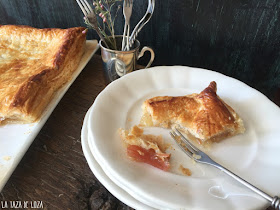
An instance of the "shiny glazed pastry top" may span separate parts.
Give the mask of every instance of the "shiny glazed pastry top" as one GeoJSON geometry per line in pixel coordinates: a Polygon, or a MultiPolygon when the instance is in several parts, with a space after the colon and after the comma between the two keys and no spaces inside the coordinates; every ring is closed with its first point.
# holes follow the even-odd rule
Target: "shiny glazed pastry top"
{"type": "Polygon", "coordinates": [[[4,122],[31,123],[39,119],[42,113],[58,89],[64,84],[71,79],[72,74],[76,69],[84,51],[85,41],[86,37],[85,28],[80,27],[65,29],[38,29],[27,26],[5,25],[0,25],[0,117],[0,124],[4,122]]]}
{"type": "Polygon", "coordinates": [[[155,126],[167,128],[174,126],[180,129],[192,140],[196,140],[200,143],[203,143],[207,141],[219,141],[225,138],[244,132],[245,130],[242,120],[235,111],[216,94],[217,88],[216,82],[212,81],[201,93],[197,94],[196,93],[189,95],[176,97],[166,96],[159,96],[146,100],[143,104],[143,115],[140,123],[145,126],[155,126]]]}

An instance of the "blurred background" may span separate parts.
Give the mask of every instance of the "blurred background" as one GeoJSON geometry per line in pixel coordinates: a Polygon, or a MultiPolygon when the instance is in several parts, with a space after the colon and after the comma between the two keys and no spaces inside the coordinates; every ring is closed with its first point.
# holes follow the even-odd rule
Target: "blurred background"
{"type": "MultiPolygon", "coordinates": [[[[271,0],[176,0],[156,0],[156,6],[153,16],[148,24],[143,28],[138,37],[142,46],[147,45],[154,49],[156,56],[153,65],[184,65],[208,69],[222,73],[240,80],[262,92],[270,98],[277,97],[275,92],[280,90],[280,1],[271,0]]],[[[82,13],[75,0],[0,0],[0,24],[12,24],[29,25],[34,27],[45,28],[52,27],[65,28],[77,26],[85,26],[82,13]]],[[[131,20],[132,29],[145,13],[147,6],[147,0],[134,0],[133,13],[131,20]]],[[[116,34],[122,34],[124,20],[120,9],[116,23],[116,34]]],[[[89,30],[88,39],[99,39],[95,31],[89,30]]],[[[145,64],[147,55],[139,62],[145,64]]]]}

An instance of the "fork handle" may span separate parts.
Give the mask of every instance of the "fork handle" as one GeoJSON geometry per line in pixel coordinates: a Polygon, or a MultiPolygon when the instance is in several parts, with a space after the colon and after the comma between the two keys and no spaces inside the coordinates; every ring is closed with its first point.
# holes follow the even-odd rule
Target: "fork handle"
{"type": "Polygon", "coordinates": [[[127,26],[127,22],[125,21],[124,29],[122,43],[122,51],[126,50],[125,49],[125,48],[126,44],[125,46],[126,38],[127,26]]]}
{"type": "Polygon", "coordinates": [[[272,197],[266,193],[254,186],[245,180],[235,174],[229,170],[222,166],[218,164],[213,165],[227,174],[247,187],[253,191],[260,195],[266,199],[270,202],[272,207],[278,210],[280,210],[280,198],[277,196],[272,197]]]}
{"type": "Polygon", "coordinates": [[[134,43],[137,36],[141,30],[151,17],[151,15],[147,18],[149,19],[145,19],[148,13],[147,13],[143,19],[141,20],[140,21],[135,27],[130,37],[129,42],[129,46],[131,47],[134,43]]]}
{"type": "Polygon", "coordinates": [[[148,7],[146,12],[142,19],[141,19],[135,27],[131,34],[129,41],[129,46],[131,47],[133,44],[136,38],[136,37],[141,30],[144,26],[150,19],[152,16],[154,9],[155,5],[155,1],[149,1],[148,7]]]}

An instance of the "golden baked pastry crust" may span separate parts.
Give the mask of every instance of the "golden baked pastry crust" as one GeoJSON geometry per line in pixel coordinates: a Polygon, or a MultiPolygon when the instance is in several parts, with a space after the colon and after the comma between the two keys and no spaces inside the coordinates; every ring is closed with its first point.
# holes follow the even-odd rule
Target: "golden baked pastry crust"
{"type": "Polygon", "coordinates": [[[216,86],[216,82],[212,81],[210,85],[199,94],[194,94],[176,97],[164,96],[155,97],[147,100],[143,103],[143,114],[141,124],[145,126],[157,126],[167,128],[169,128],[175,125],[182,129],[187,134],[189,138],[199,140],[200,143],[208,141],[219,141],[227,137],[232,136],[245,131],[243,124],[243,122],[236,112],[216,94],[217,87],[216,86]]]}
{"type": "Polygon", "coordinates": [[[43,111],[57,90],[64,84],[71,79],[72,74],[76,69],[84,51],[86,37],[85,28],[80,27],[65,29],[38,29],[27,26],[5,25],[0,25],[0,122],[15,122],[28,123],[33,122],[39,119],[43,111]]]}
{"type": "Polygon", "coordinates": [[[166,171],[170,168],[169,157],[170,159],[170,154],[165,153],[165,151],[170,145],[164,144],[162,136],[157,136],[149,134],[143,134],[145,131],[137,126],[133,126],[130,130],[119,129],[119,134],[125,145],[127,150],[127,155],[134,160],[140,162],[144,162],[160,169],[166,171]]]}

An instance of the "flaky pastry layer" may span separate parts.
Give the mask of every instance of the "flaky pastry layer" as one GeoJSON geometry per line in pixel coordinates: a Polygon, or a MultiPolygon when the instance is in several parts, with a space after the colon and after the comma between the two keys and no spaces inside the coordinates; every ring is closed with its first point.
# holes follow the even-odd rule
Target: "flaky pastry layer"
{"type": "Polygon", "coordinates": [[[143,115],[140,123],[145,126],[155,126],[169,128],[176,126],[183,130],[185,134],[187,134],[189,138],[198,140],[200,143],[208,141],[219,141],[225,138],[244,132],[245,130],[242,120],[235,111],[216,94],[217,87],[216,86],[216,82],[212,81],[209,86],[200,93],[177,97],[163,96],[156,97],[146,100],[143,104],[143,115]]]}
{"type": "Polygon", "coordinates": [[[30,123],[39,119],[47,105],[60,87],[71,79],[73,73],[77,68],[84,51],[86,37],[85,28],[80,27],[65,29],[39,29],[27,26],[5,25],[0,25],[0,124],[4,122],[9,122],[30,123]]]}

